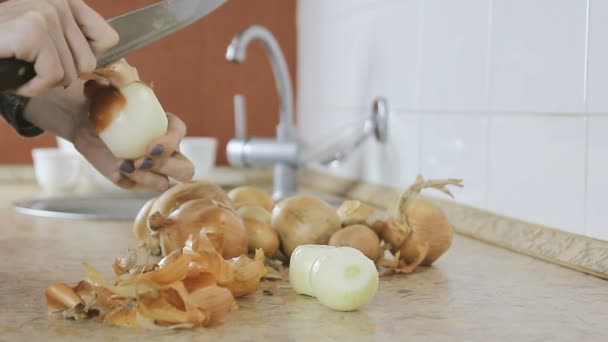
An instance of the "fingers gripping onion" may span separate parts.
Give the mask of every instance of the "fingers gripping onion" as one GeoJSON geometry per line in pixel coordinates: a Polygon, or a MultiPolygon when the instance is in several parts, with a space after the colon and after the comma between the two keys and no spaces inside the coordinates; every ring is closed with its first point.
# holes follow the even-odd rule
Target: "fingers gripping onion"
{"type": "Polygon", "coordinates": [[[313,244],[322,245],[326,244],[333,233],[340,229],[340,220],[334,208],[325,202],[315,197],[308,195],[298,195],[283,200],[276,204],[272,212],[271,225],[279,234],[282,249],[285,255],[289,257],[297,246],[307,244],[313,244]]]}
{"type": "Polygon", "coordinates": [[[111,85],[101,85],[89,80],[85,89],[85,94],[90,98],[90,119],[98,135],[115,157],[122,159],[136,159],[144,156],[149,145],[152,141],[166,134],[168,123],[167,116],[161,104],[151,88],[140,81],[136,70],[123,59],[96,71],[97,74],[111,81],[111,85]]]}

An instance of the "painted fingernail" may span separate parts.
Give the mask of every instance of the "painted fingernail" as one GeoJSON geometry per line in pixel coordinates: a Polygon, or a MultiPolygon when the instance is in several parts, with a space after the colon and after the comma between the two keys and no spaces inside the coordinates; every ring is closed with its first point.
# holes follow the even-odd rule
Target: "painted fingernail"
{"type": "Polygon", "coordinates": [[[148,158],[144,159],[141,165],[141,168],[144,169],[150,169],[153,165],[154,164],[152,159],[151,158],[148,158]]]}
{"type": "Polygon", "coordinates": [[[164,146],[159,144],[154,146],[151,152],[151,154],[156,156],[160,155],[165,151],[164,146]]]}
{"type": "Polygon", "coordinates": [[[120,166],[120,171],[128,174],[132,173],[136,170],[132,161],[124,161],[120,166]]]}

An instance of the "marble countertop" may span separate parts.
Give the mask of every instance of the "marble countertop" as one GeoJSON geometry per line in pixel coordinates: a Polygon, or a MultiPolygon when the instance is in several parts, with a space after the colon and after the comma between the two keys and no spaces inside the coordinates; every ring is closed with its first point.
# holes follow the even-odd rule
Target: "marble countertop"
{"type": "Polygon", "coordinates": [[[271,341],[406,341],[410,340],[489,341],[608,341],[608,283],[604,280],[458,235],[452,247],[433,267],[420,269],[416,273],[382,278],[378,295],[371,303],[358,312],[342,313],[323,308],[316,300],[296,295],[285,282],[274,295],[269,296],[260,291],[246,299],[239,300],[239,310],[232,312],[222,325],[193,331],[150,332],[104,326],[95,322],[77,322],[56,320],[47,316],[44,291],[48,285],[57,282],[75,283],[84,277],[83,261],[87,261],[101,270],[107,277],[111,276],[110,263],[134,244],[129,222],[92,222],[37,218],[14,213],[9,205],[13,200],[36,195],[37,188],[28,184],[14,185],[1,184],[0,217],[3,222],[0,235],[0,326],[0,341],[50,341],[55,340],[124,341],[147,340],[257,341],[265,339],[271,341]]]}

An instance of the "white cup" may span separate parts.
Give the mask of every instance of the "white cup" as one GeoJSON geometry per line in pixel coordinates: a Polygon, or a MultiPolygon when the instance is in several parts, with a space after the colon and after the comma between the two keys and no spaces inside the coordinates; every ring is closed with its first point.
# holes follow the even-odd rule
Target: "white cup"
{"type": "Polygon", "coordinates": [[[195,168],[195,173],[193,179],[198,180],[202,180],[208,178],[214,169],[215,168],[218,139],[211,137],[184,137],[180,144],[180,152],[189,159],[191,160],[195,168]]]}
{"type": "Polygon", "coordinates": [[[69,192],[74,189],[78,182],[80,171],[80,164],[78,159],[74,154],[59,148],[33,148],[32,154],[34,165],[35,176],[38,183],[45,192],[52,193],[62,193],[69,192]]]}
{"type": "Polygon", "coordinates": [[[60,137],[56,137],[56,141],[59,149],[63,150],[63,151],[78,155],[79,155],[79,153],[71,142],[60,137]]]}

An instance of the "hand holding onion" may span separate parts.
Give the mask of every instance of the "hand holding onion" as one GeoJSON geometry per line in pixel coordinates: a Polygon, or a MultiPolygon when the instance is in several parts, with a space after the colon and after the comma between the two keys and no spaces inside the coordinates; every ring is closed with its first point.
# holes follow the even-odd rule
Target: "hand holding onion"
{"type": "Polygon", "coordinates": [[[90,102],[90,120],[83,120],[81,129],[76,131],[72,140],[79,151],[105,176],[123,188],[130,188],[139,185],[159,191],[167,189],[170,177],[179,181],[189,181],[194,173],[194,165],[177,151],[180,141],[186,134],[186,127],[183,121],[174,115],[165,112],[151,88],[140,81],[136,70],[122,60],[97,70],[97,79],[88,81],[85,85],[84,91],[90,102]]]}

